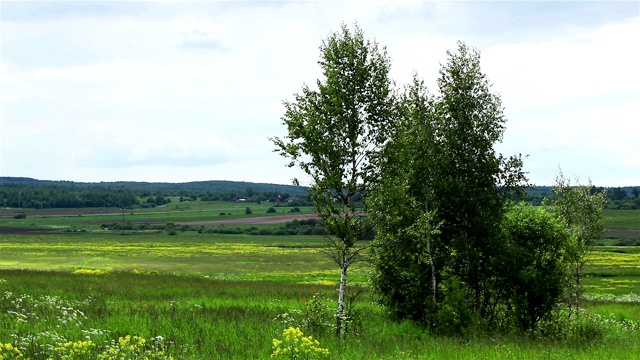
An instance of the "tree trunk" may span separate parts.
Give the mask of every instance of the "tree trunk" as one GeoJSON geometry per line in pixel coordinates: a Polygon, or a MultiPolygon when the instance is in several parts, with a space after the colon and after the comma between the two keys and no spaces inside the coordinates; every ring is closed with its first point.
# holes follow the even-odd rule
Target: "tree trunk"
{"type": "Polygon", "coordinates": [[[575,282],[576,280],[575,297],[575,302],[576,310],[580,308],[581,283],[580,282],[581,280],[582,264],[578,264],[576,267],[576,272],[575,277],[576,275],[575,282]]]}
{"type": "Polygon", "coordinates": [[[338,337],[341,336],[343,329],[344,314],[345,304],[346,286],[347,282],[347,271],[349,264],[349,260],[348,253],[343,254],[343,261],[341,265],[341,274],[339,288],[338,304],[338,308],[336,318],[337,321],[336,326],[336,334],[338,337]]]}
{"type": "MultiPolygon", "coordinates": [[[[437,306],[437,288],[436,271],[434,262],[431,254],[430,245],[430,240],[427,243],[427,255],[429,263],[431,270],[431,275],[432,297],[432,312],[435,313],[437,306]]],[[[435,327],[435,322],[433,322],[431,326],[435,327]]]]}

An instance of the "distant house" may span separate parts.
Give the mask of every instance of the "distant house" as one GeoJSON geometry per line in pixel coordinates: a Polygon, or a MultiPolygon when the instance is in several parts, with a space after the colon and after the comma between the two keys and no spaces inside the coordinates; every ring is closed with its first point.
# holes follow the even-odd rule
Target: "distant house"
{"type": "Polygon", "coordinates": [[[236,197],[235,202],[246,202],[246,198],[237,198],[236,197]]]}

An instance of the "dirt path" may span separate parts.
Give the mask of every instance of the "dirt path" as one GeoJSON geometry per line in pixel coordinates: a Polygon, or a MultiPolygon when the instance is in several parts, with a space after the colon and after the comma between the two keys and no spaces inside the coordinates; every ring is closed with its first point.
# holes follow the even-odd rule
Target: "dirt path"
{"type": "Polygon", "coordinates": [[[210,221],[192,222],[180,222],[179,225],[200,226],[237,225],[248,225],[271,224],[276,224],[283,223],[295,220],[301,220],[316,219],[319,217],[314,214],[296,214],[294,215],[285,215],[269,216],[246,218],[210,221]]]}

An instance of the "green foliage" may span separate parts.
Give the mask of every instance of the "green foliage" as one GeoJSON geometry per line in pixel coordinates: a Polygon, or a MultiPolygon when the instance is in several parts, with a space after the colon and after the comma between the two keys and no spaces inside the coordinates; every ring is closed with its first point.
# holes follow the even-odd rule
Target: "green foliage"
{"type": "Polygon", "coordinates": [[[337,333],[341,335],[348,267],[356,261],[363,247],[358,245],[362,235],[372,227],[367,217],[361,215],[362,206],[376,176],[377,162],[382,147],[388,139],[394,120],[393,112],[394,100],[389,74],[390,60],[384,48],[380,48],[376,42],[366,39],[362,30],[356,25],[352,31],[344,23],[338,32],[331,33],[321,44],[319,63],[323,71],[323,79],[317,80],[317,91],[304,85],[301,93],[295,95],[295,101],[284,101],[286,111],[281,121],[289,133],[283,138],[271,138],[279,154],[291,160],[288,165],[300,167],[313,181],[309,191],[317,213],[330,235],[328,239],[330,256],[341,269],[337,317],[337,333]]]}
{"type": "Polygon", "coordinates": [[[477,321],[472,309],[472,304],[470,300],[472,295],[469,291],[460,281],[457,277],[452,276],[444,279],[440,287],[443,300],[439,303],[435,314],[431,315],[433,329],[438,334],[450,336],[458,336],[468,334],[471,332],[472,325],[477,321]]]}
{"type": "Polygon", "coordinates": [[[592,346],[599,342],[612,344],[617,341],[623,341],[631,333],[640,331],[640,322],[626,319],[620,320],[615,319],[612,315],[605,316],[592,313],[583,309],[579,309],[574,312],[562,309],[555,312],[553,317],[543,320],[538,327],[532,334],[538,337],[559,341],[578,347],[592,346]]]}
{"type": "Polygon", "coordinates": [[[304,332],[312,334],[316,336],[326,335],[335,330],[335,324],[333,321],[335,309],[328,298],[321,293],[315,293],[311,299],[303,298],[299,308],[292,308],[283,313],[278,315],[275,320],[281,322],[284,326],[291,327],[301,328],[304,332]]]}
{"type": "Polygon", "coordinates": [[[567,258],[570,265],[567,274],[567,300],[570,306],[579,308],[580,297],[582,293],[582,274],[586,259],[587,252],[593,244],[594,239],[601,236],[604,228],[603,211],[607,201],[606,192],[591,192],[593,187],[590,181],[585,185],[571,186],[571,182],[564,177],[560,169],[556,179],[556,183],[552,189],[554,196],[551,208],[560,218],[572,236],[567,252],[567,258]]]}
{"type": "Polygon", "coordinates": [[[506,215],[502,225],[505,237],[504,250],[501,259],[500,271],[498,275],[500,283],[497,290],[505,292],[507,309],[519,328],[524,331],[529,330],[533,331],[540,320],[548,317],[560,301],[567,285],[566,277],[567,250],[570,243],[570,235],[561,220],[543,209],[521,205],[512,207],[506,215]]]}
{"type": "MultiPolygon", "coordinates": [[[[636,210],[640,209],[640,187],[626,187],[624,188],[618,187],[606,189],[607,196],[608,200],[606,204],[606,209],[627,210],[636,210]]],[[[601,192],[606,190],[600,188],[596,188],[601,192]]]]}
{"type": "Polygon", "coordinates": [[[269,207],[266,212],[267,213],[275,213],[277,212],[275,208],[273,207],[269,207]]]}
{"type": "Polygon", "coordinates": [[[250,207],[246,207],[245,210],[244,214],[245,213],[247,215],[251,215],[252,213],[252,211],[250,207]]]}
{"type": "MultiPolygon", "coordinates": [[[[407,318],[437,327],[435,319],[458,309],[438,309],[448,302],[458,304],[460,291],[452,284],[459,284],[467,294],[465,309],[490,322],[497,310],[493,282],[499,271],[496,261],[504,251],[500,229],[507,202],[515,195],[520,194],[526,182],[520,156],[505,157],[495,152],[494,145],[502,139],[505,121],[499,96],[490,91],[490,84],[480,69],[480,54],[459,42],[457,52],[447,52],[448,62],[441,67],[437,95],[429,95],[422,81],[415,77],[412,84],[408,86],[398,106],[399,124],[385,149],[379,184],[372,207],[372,214],[378,224],[374,264],[373,283],[383,302],[398,318],[407,318]],[[443,283],[449,283],[449,296],[454,297],[448,300],[443,283]]],[[[446,326],[450,328],[471,324],[462,314],[460,320],[446,326]]]]}

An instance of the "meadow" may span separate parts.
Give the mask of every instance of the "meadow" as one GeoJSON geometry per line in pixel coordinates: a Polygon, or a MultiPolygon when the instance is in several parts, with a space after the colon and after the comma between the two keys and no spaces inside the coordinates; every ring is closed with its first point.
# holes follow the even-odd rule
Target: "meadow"
{"type": "MultiPolygon", "coordinates": [[[[318,341],[317,346],[298,349],[309,358],[354,359],[637,359],[640,352],[640,272],[640,246],[598,246],[591,253],[585,271],[585,309],[554,336],[557,325],[542,324],[547,336],[505,334],[488,337],[449,338],[433,336],[412,323],[391,321],[383,310],[366,291],[353,304],[347,337],[337,340],[331,330],[339,271],[323,252],[324,237],[309,235],[266,235],[207,233],[198,227],[181,229],[171,234],[167,229],[118,231],[106,230],[101,225],[121,221],[122,215],[85,215],[37,217],[30,213],[26,219],[0,218],[0,227],[6,230],[0,235],[0,358],[61,359],[267,359],[286,343],[285,329],[298,327],[318,341]],[[29,232],[12,231],[21,228],[29,232]]],[[[265,216],[269,204],[212,203],[208,204],[186,203],[183,209],[167,209],[125,214],[125,222],[138,223],[153,222],[161,224],[265,216]],[[252,207],[252,215],[244,214],[246,206],[252,207]]],[[[354,292],[366,287],[368,270],[364,261],[351,269],[350,280],[354,292]]],[[[278,229],[282,224],[227,226],[235,228],[278,229]]],[[[274,216],[285,215],[290,209],[283,206],[274,216]]]]}

